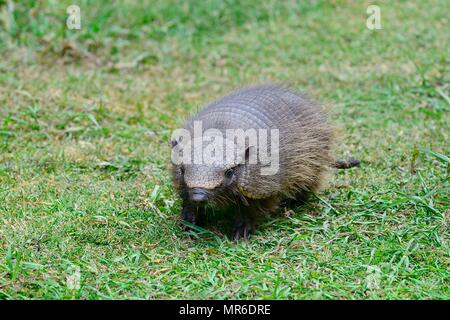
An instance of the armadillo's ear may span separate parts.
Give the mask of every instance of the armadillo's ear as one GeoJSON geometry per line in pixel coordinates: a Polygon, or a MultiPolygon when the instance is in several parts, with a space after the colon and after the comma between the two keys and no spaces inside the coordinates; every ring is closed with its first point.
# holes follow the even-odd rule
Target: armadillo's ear
{"type": "Polygon", "coordinates": [[[256,164],[257,162],[257,154],[256,149],[254,146],[250,146],[246,148],[245,153],[245,161],[246,165],[247,163],[252,164],[256,164]]]}
{"type": "Polygon", "coordinates": [[[247,147],[245,151],[245,161],[248,161],[250,154],[250,147],[247,147]]]}

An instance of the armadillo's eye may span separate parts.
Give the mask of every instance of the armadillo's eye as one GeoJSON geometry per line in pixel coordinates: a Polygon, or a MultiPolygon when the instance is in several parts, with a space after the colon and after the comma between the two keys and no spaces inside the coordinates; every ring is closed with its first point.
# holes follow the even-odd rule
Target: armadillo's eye
{"type": "Polygon", "coordinates": [[[226,170],[224,174],[225,178],[229,180],[232,179],[232,178],[234,174],[234,168],[232,168],[227,170],[226,170]]]}
{"type": "Polygon", "coordinates": [[[184,166],[180,166],[180,171],[183,176],[185,172],[185,170],[184,166]]]}

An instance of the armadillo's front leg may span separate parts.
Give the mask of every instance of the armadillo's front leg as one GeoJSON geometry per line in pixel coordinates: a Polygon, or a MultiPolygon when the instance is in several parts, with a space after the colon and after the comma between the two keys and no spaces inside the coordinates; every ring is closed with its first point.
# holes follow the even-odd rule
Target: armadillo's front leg
{"type": "Polygon", "coordinates": [[[195,208],[188,206],[183,206],[181,213],[182,219],[184,221],[193,224],[195,224],[196,217],[195,216],[195,208]]]}
{"type": "Polygon", "coordinates": [[[232,236],[235,241],[242,239],[247,240],[249,236],[249,233],[254,231],[255,227],[255,223],[258,218],[267,214],[271,213],[275,211],[278,205],[278,200],[276,196],[271,197],[257,200],[246,199],[246,203],[239,206],[236,209],[235,219],[233,229],[233,234],[232,236]]]}
{"type": "Polygon", "coordinates": [[[204,207],[200,206],[195,206],[188,204],[183,204],[181,214],[183,221],[190,223],[194,225],[198,225],[201,221],[204,213],[204,207]]]}
{"type": "Polygon", "coordinates": [[[237,218],[236,218],[234,223],[233,230],[233,241],[238,241],[242,239],[244,240],[248,240],[250,228],[250,223],[245,218],[241,217],[237,218]]]}
{"type": "Polygon", "coordinates": [[[241,211],[239,209],[235,216],[232,235],[233,241],[246,240],[248,240],[249,236],[249,233],[253,230],[254,226],[254,223],[252,214],[246,210],[241,211]]]}

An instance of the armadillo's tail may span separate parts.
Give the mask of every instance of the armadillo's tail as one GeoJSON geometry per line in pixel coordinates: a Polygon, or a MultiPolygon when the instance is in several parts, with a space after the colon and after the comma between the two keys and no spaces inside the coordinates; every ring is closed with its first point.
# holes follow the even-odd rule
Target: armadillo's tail
{"type": "Polygon", "coordinates": [[[338,169],[348,169],[360,165],[360,161],[356,159],[351,159],[347,160],[338,160],[331,166],[338,169]]]}

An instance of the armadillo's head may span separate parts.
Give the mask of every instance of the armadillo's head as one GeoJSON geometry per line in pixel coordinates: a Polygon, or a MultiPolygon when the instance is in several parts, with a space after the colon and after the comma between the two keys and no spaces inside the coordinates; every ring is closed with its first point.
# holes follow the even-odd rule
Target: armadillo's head
{"type": "Polygon", "coordinates": [[[231,141],[212,141],[204,137],[184,141],[172,140],[172,161],[174,165],[174,178],[178,185],[182,186],[185,198],[199,205],[210,203],[219,203],[225,201],[236,193],[236,187],[245,166],[245,149],[242,153],[231,141]],[[174,162],[174,153],[179,157],[174,162]],[[229,155],[232,148],[233,155],[229,155]]]}

